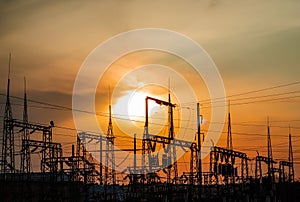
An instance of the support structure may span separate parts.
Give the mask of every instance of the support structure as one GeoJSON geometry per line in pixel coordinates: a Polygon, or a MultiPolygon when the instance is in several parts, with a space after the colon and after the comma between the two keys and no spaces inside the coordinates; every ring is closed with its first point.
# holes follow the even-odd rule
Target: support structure
{"type": "Polygon", "coordinates": [[[198,150],[197,145],[196,143],[192,143],[190,147],[191,154],[190,155],[190,168],[189,172],[183,172],[182,176],[180,178],[182,182],[182,183],[192,185],[194,185],[198,184],[199,180],[198,182],[198,150]]]}
{"type": "Polygon", "coordinates": [[[289,154],[288,161],[280,161],[279,164],[279,168],[280,172],[279,179],[280,182],[294,182],[294,168],[293,155],[292,144],[292,140],[290,131],[290,127],[289,129],[289,154]],[[287,166],[288,171],[286,172],[285,173],[285,169],[287,166]]]}
{"type": "MultiPolygon", "coordinates": [[[[200,187],[200,189],[199,191],[201,196],[202,177],[202,165],[201,148],[201,134],[203,135],[203,140],[204,138],[204,134],[201,133],[201,128],[202,117],[200,113],[200,105],[201,104],[197,103],[197,165],[196,163],[197,169],[196,171],[197,175],[197,180],[200,187]]],[[[192,155],[191,158],[192,160],[192,155]]]]}
{"type": "Polygon", "coordinates": [[[15,165],[15,160],[14,139],[14,133],[12,125],[10,123],[13,118],[12,115],[12,110],[10,100],[10,74],[11,58],[11,54],[9,54],[8,82],[7,87],[6,101],[4,117],[3,134],[2,143],[1,164],[1,172],[3,175],[5,180],[7,178],[6,174],[9,173],[15,173],[16,168],[15,165]]]}
{"type": "Polygon", "coordinates": [[[293,155],[292,142],[292,138],[290,130],[289,131],[289,156],[288,160],[290,163],[288,174],[289,174],[289,182],[294,182],[294,164],[293,155]]]}
{"type": "Polygon", "coordinates": [[[262,162],[266,164],[267,166],[270,162],[271,163],[273,164],[278,163],[272,159],[270,159],[267,157],[261,156],[258,154],[255,159],[255,179],[259,181],[261,184],[264,176],[263,177],[263,173],[262,162]]]}
{"type": "Polygon", "coordinates": [[[167,175],[167,183],[175,183],[178,179],[178,172],[176,158],[176,147],[173,142],[170,141],[174,140],[174,132],[173,113],[173,109],[176,105],[171,103],[171,98],[169,93],[168,101],[169,102],[146,96],[145,101],[145,126],[144,135],[142,143],[142,153],[143,155],[142,160],[142,164],[144,172],[152,173],[152,167],[158,167],[158,161],[157,156],[153,156],[151,153],[155,151],[155,146],[157,142],[155,137],[151,139],[148,130],[149,125],[148,120],[148,101],[150,100],[154,101],[158,104],[168,106],[168,110],[169,116],[168,115],[169,125],[169,133],[167,138],[162,137],[167,140],[165,148],[165,153],[163,156],[163,162],[166,166],[165,171],[167,175]],[[146,154],[147,158],[148,162],[146,162],[146,154]],[[154,142],[153,146],[151,142],[154,142]],[[173,180],[171,179],[173,175],[173,180]]]}
{"type": "Polygon", "coordinates": [[[274,171],[273,164],[272,149],[271,138],[269,122],[269,117],[267,120],[267,146],[268,144],[267,150],[268,148],[267,152],[268,158],[267,157],[268,173],[268,179],[269,179],[271,183],[275,181],[274,171]]]}
{"type": "Polygon", "coordinates": [[[243,183],[247,181],[248,177],[248,161],[249,159],[245,153],[227,149],[214,146],[216,147],[213,147],[210,153],[210,172],[211,176],[210,183],[213,184],[225,183],[226,184],[243,183]],[[236,157],[240,159],[240,174],[239,174],[236,166],[235,165],[236,161],[236,157]]]}
{"type": "Polygon", "coordinates": [[[112,185],[116,184],[115,165],[114,143],[114,139],[115,139],[113,132],[112,120],[111,109],[111,103],[109,106],[109,121],[107,133],[106,138],[106,161],[104,185],[112,185]]]}
{"type": "Polygon", "coordinates": [[[24,77],[24,101],[23,118],[23,122],[25,126],[25,128],[23,128],[23,132],[21,137],[22,141],[21,158],[21,167],[20,169],[21,173],[25,173],[27,174],[26,177],[27,179],[30,178],[31,167],[30,150],[29,146],[27,143],[30,138],[29,133],[28,127],[26,127],[28,123],[27,103],[26,80],[24,77]]]}
{"type": "Polygon", "coordinates": [[[102,164],[103,160],[102,156],[103,154],[103,147],[102,142],[103,144],[103,139],[102,135],[100,135],[99,146],[99,162],[100,160],[99,164],[100,168],[99,169],[99,181],[101,186],[103,183],[103,162],[102,164]]]}
{"type": "MultiPolygon", "coordinates": [[[[173,144],[169,144],[167,148],[168,148],[167,154],[169,159],[173,159],[169,162],[172,162],[172,166],[171,167],[167,167],[169,168],[168,171],[167,182],[168,180],[170,184],[171,183],[177,184],[178,178],[178,170],[177,163],[176,146],[173,144]],[[173,180],[171,180],[172,175],[173,173],[173,180]]],[[[169,129],[169,133],[168,137],[170,140],[174,140],[175,133],[174,132],[173,112],[173,105],[172,107],[170,92],[168,95],[168,103],[169,103],[168,107],[169,117],[168,115],[169,129]]]]}
{"type": "Polygon", "coordinates": [[[281,172],[280,168],[274,168],[273,165],[277,163],[277,162],[273,160],[272,153],[272,149],[271,138],[269,122],[269,117],[267,120],[267,157],[263,156],[260,156],[258,152],[258,154],[255,159],[255,179],[258,180],[259,183],[262,183],[264,178],[263,173],[262,162],[266,164],[267,166],[267,177],[270,188],[272,188],[271,184],[275,182],[275,173],[278,172],[279,172],[279,178],[281,174],[281,172]]]}
{"type": "Polygon", "coordinates": [[[227,143],[226,148],[230,150],[234,149],[233,148],[232,137],[231,126],[231,122],[230,107],[230,102],[229,100],[228,109],[228,123],[227,138],[227,143]]]}
{"type": "MultiPolygon", "coordinates": [[[[30,165],[30,154],[37,151],[38,149],[42,156],[41,161],[41,172],[43,176],[44,180],[47,180],[49,175],[51,181],[57,179],[58,165],[58,160],[62,155],[62,151],[61,144],[52,142],[52,128],[54,125],[52,121],[50,122],[50,126],[46,126],[37,124],[33,124],[26,122],[14,119],[4,120],[4,124],[8,127],[10,131],[14,131],[17,128],[19,132],[23,132],[26,130],[31,134],[38,131],[42,133],[42,140],[36,140],[22,139],[22,148],[27,149],[27,158],[22,158],[26,164],[21,163],[22,167],[25,168],[25,165],[30,165]],[[47,175],[47,179],[46,178],[47,175]]],[[[26,171],[25,169],[25,173],[29,175],[28,170],[28,166],[26,171]]],[[[21,154],[25,155],[22,149],[21,154]]]]}
{"type": "Polygon", "coordinates": [[[42,154],[46,151],[48,150],[49,151],[49,155],[43,155],[48,157],[46,158],[42,158],[41,163],[41,169],[42,173],[46,178],[46,175],[50,176],[50,180],[52,181],[56,181],[57,180],[58,172],[58,167],[59,159],[62,155],[62,147],[60,143],[56,143],[52,142],[45,143],[44,141],[32,140],[23,141],[23,142],[28,148],[32,148],[32,152],[39,150],[42,154]]]}
{"type": "Polygon", "coordinates": [[[93,136],[94,137],[99,140],[99,136],[97,136],[85,133],[86,132],[82,132],[78,134],[77,143],[77,148],[76,155],[78,159],[79,157],[78,165],[77,169],[80,170],[80,174],[81,182],[83,177],[83,182],[86,184],[94,184],[99,178],[100,173],[96,170],[96,163],[94,158],[91,153],[88,152],[86,148],[86,144],[93,140],[93,136]],[[86,140],[90,139],[89,140],[89,141],[86,140]]]}

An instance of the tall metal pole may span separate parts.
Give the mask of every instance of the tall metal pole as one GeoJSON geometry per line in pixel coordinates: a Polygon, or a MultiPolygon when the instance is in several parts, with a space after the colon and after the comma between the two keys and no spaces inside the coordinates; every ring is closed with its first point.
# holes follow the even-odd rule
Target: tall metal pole
{"type": "Polygon", "coordinates": [[[10,123],[12,119],[12,110],[10,100],[10,78],[11,58],[11,53],[9,54],[8,77],[7,93],[6,100],[5,111],[4,115],[3,136],[2,143],[1,164],[1,171],[4,175],[4,178],[6,178],[6,173],[14,173],[15,171],[15,166],[14,145],[14,138],[13,129],[10,123]]]}
{"type": "Polygon", "coordinates": [[[293,156],[292,143],[292,139],[290,130],[290,126],[289,128],[289,155],[288,159],[289,163],[289,182],[294,182],[294,167],[293,156]]]}
{"type": "Polygon", "coordinates": [[[100,133],[100,146],[99,151],[100,149],[100,155],[99,153],[100,157],[100,169],[99,167],[100,171],[99,173],[100,177],[99,175],[100,180],[99,178],[100,182],[100,185],[104,184],[103,183],[103,166],[102,159],[103,161],[102,156],[103,151],[102,153],[103,148],[102,144],[103,140],[103,137],[100,133]]]}
{"type": "Polygon", "coordinates": [[[106,158],[105,177],[105,183],[106,185],[111,184],[113,185],[116,184],[115,167],[115,158],[113,146],[114,144],[114,138],[112,122],[111,107],[111,103],[109,106],[109,124],[106,139],[106,158]]]}
{"type": "Polygon", "coordinates": [[[228,103],[228,129],[227,133],[228,131],[227,136],[227,149],[231,150],[233,149],[232,140],[231,124],[231,120],[230,109],[230,100],[228,103]]]}
{"type": "Polygon", "coordinates": [[[136,174],[136,152],[137,148],[136,147],[136,134],[134,134],[134,174],[136,174]]]}
{"type": "Polygon", "coordinates": [[[199,190],[199,194],[201,198],[202,186],[202,167],[201,150],[201,126],[200,128],[201,123],[200,106],[199,102],[198,104],[197,102],[197,136],[198,144],[197,142],[198,148],[198,156],[197,154],[198,160],[198,174],[199,190]]]}
{"type": "MultiPolygon", "coordinates": [[[[29,131],[27,127],[25,127],[22,136],[22,144],[21,163],[21,172],[26,173],[28,178],[30,177],[31,164],[30,155],[30,150],[28,145],[29,135],[29,131]]],[[[23,121],[26,126],[28,123],[28,119],[27,104],[26,79],[24,76],[24,102],[23,117],[23,121]]]]}
{"type": "Polygon", "coordinates": [[[269,120],[269,116],[267,119],[267,125],[268,123],[267,130],[268,135],[267,133],[268,141],[267,139],[268,147],[268,151],[267,149],[268,153],[268,177],[270,181],[271,179],[271,182],[274,182],[274,175],[273,164],[272,151],[271,138],[270,131],[269,120]]]}
{"type": "MultiPolygon", "coordinates": [[[[170,91],[169,89],[168,100],[169,104],[170,102],[169,109],[169,139],[174,141],[174,131],[173,114],[173,106],[171,104],[171,100],[170,91]]],[[[172,165],[174,173],[174,184],[176,184],[178,179],[178,174],[176,150],[176,146],[174,144],[170,144],[170,157],[174,158],[173,159],[173,165],[172,165]]],[[[171,172],[171,169],[170,170],[171,172]]]]}
{"type": "Polygon", "coordinates": [[[152,171],[152,166],[151,149],[151,143],[149,139],[149,133],[148,129],[149,125],[148,118],[149,118],[148,111],[148,101],[149,97],[147,96],[145,99],[145,119],[144,134],[142,142],[143,152],[142,150],[143,157],[142,159],[143,171],[145,175],[147,165],[146,164],[146,155],[147,153],[148,163],[148,167],[150,174],[152,171]]]}

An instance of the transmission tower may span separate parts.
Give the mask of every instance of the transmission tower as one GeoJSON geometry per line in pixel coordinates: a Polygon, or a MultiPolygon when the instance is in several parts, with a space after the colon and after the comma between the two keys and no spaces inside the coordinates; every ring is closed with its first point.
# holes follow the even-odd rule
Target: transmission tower
{"type": "MultiPolygon", "coordinates": [[[[170,180],[171,176],[171,172],[173,169],[173,178],[175,185],[178,178],[177,157],[176,159],[176,147],[174,144],[170,144],[168,145],[170,149],[168,153],[170,155],[170,159],[174,160],[173,161],[173,164],[168,173],[168,180],[170,180]]],[[[170,104],[168,108],[169,114],[169,138],[170,140],[174,140],[174,131],[173,114],[173,106],[171,105],[170,104]]],[[[169,92],[168,97],[168,102],[171,103],[171,97],[169,92]]]]}
{"type": "Polygon", "coordinates": [[[147,172],[152,172],[152,165],[151,146],[152,148],[151,143],[149,136],[149,130],[148,113],[148,97],[146,97],[145,100],[145,122],[143,138],[142,143],[142,164],[144,176],[147,172]],[[148,163],[146,162],[148,159],[148,163]],[[147,154],[147,159],[146,157],[147,154]],[[148,170],[147,168],[148,166],[148,170]]]}
{"type": "MultiPolygon", "coordinates": [[[[22,141],[21,160],[21,172],[29,174],[30,172],[31,168],[30,155],[30,150],[28,144],[29,136],[29,132],[28,127],[25,127],[23,131],[22,137],[22,141]]],[[[27,125],[28,123],[27,103],[26,82],[26,78],[24,78],[24,104],[23,115],[23,119],[24,125],[27,125]]],[[[29,176],[31,175],[27,175],[29,176]]]]}
{"type": "MultiPolygon", "coordinates": [[[[115,164],[114,145],[114,138],[112,122],[111,108],[111,104],[109,104],[109,121],[106,139],[106,162],[105,173],[105,177],[104,181],[105,185],[109,185],[116,184],[115,168],[115,164]]],[[[109,102],[111,102],[110,99],[109,97],[109,102]]]]}
{"type": "Polygon", "coordinates": [[[271,179],[271,182],[274,182],[274,174],[273,163],[272,152],[271,137],[270,133],[269,118],[267,120],[267,137],[268,151],[267,149],[268,157],[268,177],[270,181],[271,179]]]}
{"type": "Polygon", "coordinates": [[[289,126],[289,152],[288,161],[280,161],[279,164],[279,171],[280,173],[279,178],[279,182],[289,182],[293,182],[294,180],[294,164],[293,159],[292,142],[290,128],[289,126]],[[288,168],[288,172],[286,174],[285,170],[286,166],[288,168]],[[287,181],[286,181],[286,177],[287,177],[287,181]]]}
{"type": "Polygon", "coordinates": [[[292,141],[290,129],[289,127],[289,154],[288,161],[290,164],[288,173],[289,175],[289,182],[294,182],[294,169],[293,154],[292,145],[292,141]]]}
{"type": "Polygon", "coordinates": [[[199,174],[198,171],[199,167],[198,169],[198,150],[197,145],[196,143],[192,143],[190,147],[191,154],[190,159],[190,182],[188,182],[192,185],[196,184],[198,180],[196,179],[200,176],[197,175],[199,174]],[[196,178],[193,177],[195,176],[196,178]]]}
{"type": "Polygon", "coordinates": [[[233,148],[232,139],[231,124],[230,108],[230,102],[229,100],[228,107],[228,124],[227,139],[227,146],[226,148],[230,150],[234,149],[233,148]]]}
{"type": "Polygon", "coordinates": [[[2,145],[1,162],[1,171],[4,175],[4,177],[6,173],[15,173],[14,142],[14,137],[13,128],[11,124],[12,116],[12,110],[10,100],[10,74],[11,58],[11,54],[9,54],[9,62],[8,79],[7,92],[5,110],[4,118],[3,133],[2,145]]]}
{"type": "MultiPolygon", "coordinates": [[[[162,157],[162,162],[164,169],[164,171],[167,175],[167,183],[172,183],[172,179],[175,184],[178,179],[178,173],[176,159],[176,146],[178,146],[176,143],[176,139],[174,139],[173,111],[173,109],[169,109],[175,107],[176,105],[171,103],[169,94],[169,101],[165,101],[147,96],[145,99],[145,121],[144,134],[142,144],[142,155],[143,153],[142,161],[142,165],[144,174],[148,173],[152,173],[152,168],[158,166],[158,160],[157,155],[150,154],[155,151],[156,143],[160,143],[164,145],[164,153],[162,157]],[[169,117],[168,115],[169,124],[168,137],[161,136],[157,135],[152,135],[148,133],[148,101],[150,100],[154,101],[157,105],[164,105],[169,107],[168,109],[169,117]],[[173,175],[173,180],[172,178],[173,175]]],[[[156,177],[152,178],[148,178],[146,182],[153,182],[153,178],[155,180],[156,177]]]]}
{"type": "MultiPolygon", "coordinates": [[[[197,176],[200,190],[199,191],[201,197],[202,175],[202,165],[201,148],[201,129],[202,115],[200,113],[200,103],[197,103],[197,176]]],[[[204,134],[202,134],[203,136],[203,142],[204,140],[204,134]]]]}

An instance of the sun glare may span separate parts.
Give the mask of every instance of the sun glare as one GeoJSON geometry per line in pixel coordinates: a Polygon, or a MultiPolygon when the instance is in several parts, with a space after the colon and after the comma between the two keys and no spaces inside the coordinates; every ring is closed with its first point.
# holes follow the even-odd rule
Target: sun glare
{"type": "MultiPolygon", "coordinates": [[[[134,92],[130,98],[129,97],[128,109],[128,113],[131,120],[140,120],[140,119],[144,120],[145,114],[145,98],[148,96],[152,97],[151,96],[142,92],[134,92]]],[[[152,109],[158,104],[156,104],[151,101],[149,101],[148,104],[148,110],[151,114],[152,109]]]]}
{"type": "MultiPolygon", "coordinates": [[[[144,130],[145,122],[146,109],[145,108],[145,100],[147,96],[150,97],[162,100],[167,100],[167,90],[160,87],[155,86],[157,94],[151,93],[154,92],[152,85],[148,86],[144,86],[135,90],[129,91],[123,96],[119,98],[117,102],[113,106],[113,113],[122,118],[120,119],[116,119],[116,123],[123,132],[127,134],[132,134],[136,133],[139,134],[143,134],[144,130]]],[[[154,100],[148,100],[148,111],[149,133],[154,134],[158,134],[162,132],[166,127],[168,119],[168,109],[166,106],[157,104],[154,100]]]]}
{"type": "MultiPolygon", "coordinates": [[[[133,121],[136,126],[139,127],[144,127],[145,117],[145,104],[145,100],[147,96],[150,97],[158,97],[147,93],[136,91],[131,95],[129,99],[128,106],[128,115],[131,121],[133,121]]],[[[150,130],[151,132],[156,133],[157,133],[162,129],[166,122],[167,118],[167,112],[164,107],[159,105],[153,101],[152,100],[148,100],[148,119],[150,126],[151,124],[150,130]]]]}

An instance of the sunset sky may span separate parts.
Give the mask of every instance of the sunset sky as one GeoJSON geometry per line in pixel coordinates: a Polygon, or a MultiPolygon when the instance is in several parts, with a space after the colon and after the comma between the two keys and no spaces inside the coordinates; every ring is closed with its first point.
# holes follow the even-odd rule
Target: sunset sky
{"type": "MultiPolygon", "coordinates": [[[[120,33],[134,29],[159,28],[171,30],[182,34],[195,41],[203,47],[217,66],[224,83],[226,94],[231,101],[230,111],[232,118],[233,145],[237,150],[246,152],[250,158],[254,158],[257,150],[262,155],[266,155],[267,116],[270,120],[273,149],[273,158],[277,160],[287,160],[289,124],[293,138],[293,144],[296,178],[300,179],[300,82],[300,55],[300,2],[295,0],[238,1],[234,0],[198,0],[178,1],[110,0],[94,1],[84,4],[79,1],[41,1],[33,0],[23,1],[0,1],[0,93],[0,117],[2,122],[7,82],[8,64],[8,54],[12,52],[11,75],[11,96],[23,97],[23,76],[27,79],[28,98],[34,100],[72,108],[73,87],[76,76],[84,60],[99,44],[120,33]]],[[[156,63],[177,69],[192,86],[201,105],[204,118],[203,131],[207,130],[210,124],[223,124],[221,123],[210,123],[211,106],[207,101],[209,94],[204,82],[191,71],[191,67],[181,59],[173,55],[157,51],[144,51],[132,53],[121,58],[112,65],[99,83],[96,96],[96,111],[107,115],[108,94],[108,86],[112,86],[112,91],[128,70],[139,66],[156,63]]],[[[47,124],[51,119],[60,127],[74,128],[72,111],[60,109],[29,102],[29,121],[47,124]]],[[[54,136],[55,141],[62,142],[67,152],[75,141],[75,130],[56,128],[54,136]]],[[[118,102],[129,90],[136,90],[139,86],[133,86],[125,79],[128,88],[122,89],[112,97],[112,103],[115,110],[118,102]]],[[[22,118],[22,100],[12,98],[14,118],[22,118]]],[[[114,121],[115,135],[121,134],[118,144],[124,147],[132,147],[132,140],[125,144],[120,141],[124,134],[114,121]]],[[[152,96],[167,96],[167,88],[154,87],[147,92],[153,91],[152,96]]],[[[196,101],[187,99],[185,107],[191,109],[191,114],[195,114],[196,101]]],[[[226,134],[223,133],[217,146],[226,146],[226,134]]],[[[165,118],[166,109],[156,108],[159,118],[165,118]]],[[[100,125],[105,128],[107,124],[107,116],[99,117],[100,125]]],[[[177,81],[171,79],[171,90],[180,88],[177,81]]],[[[169,80],[162,75],[157,75],[157,79],[164,80],[167,86],[169,80]]],[[[254,171],[253,160],[248,168],[254,171]]],[[[189,162],[187,156],[183,161],[189,162]]],[[[197,130],[190,128],[193,133],[197,130]]],[[[147,79],[141,76],[140,80],[147,79]]]]}

